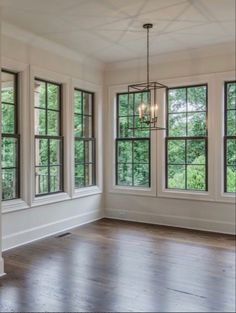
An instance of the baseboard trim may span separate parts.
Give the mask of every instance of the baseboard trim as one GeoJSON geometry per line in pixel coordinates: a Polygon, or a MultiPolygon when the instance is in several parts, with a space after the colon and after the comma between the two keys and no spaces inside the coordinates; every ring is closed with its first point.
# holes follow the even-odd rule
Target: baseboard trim
{"type": "Polygon", "coordinates": [[[46,224],[19,232],[14,233],[3,237],[2,242],[2,250],[5,251],[15,248],[19,246],[33,242],[65,231],[85,224],[90,223],[103,218],[104,216],[102,210],[95,210],[86,213],[74,216],[61,220],[51,223],[46,224]]]}
{"type": "Polygon", "coordinates": [[[181,217],[177,216],[161,215],[154,214],[145,212],[146,213],[136,211],[120,210],[110,208],[105,210],[105,217],[107,218],[121,220],[152,224],[159,225],[184,228],[193,230],[197,230],[210,232],[227,234],[234,235],[236,234],[235,224],[233,223],[214,221],[216,220],[209,220],[197,218],[181,217]]]}

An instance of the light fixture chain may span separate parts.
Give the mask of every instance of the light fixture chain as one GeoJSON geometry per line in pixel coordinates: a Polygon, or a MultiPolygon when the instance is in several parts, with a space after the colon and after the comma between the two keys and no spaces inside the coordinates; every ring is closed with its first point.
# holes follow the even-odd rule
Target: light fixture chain
{"type": "Polygon", "coordinates": [[[147,79],[148,89],[149,87],[149,26],[147,29],[147,79]]]}

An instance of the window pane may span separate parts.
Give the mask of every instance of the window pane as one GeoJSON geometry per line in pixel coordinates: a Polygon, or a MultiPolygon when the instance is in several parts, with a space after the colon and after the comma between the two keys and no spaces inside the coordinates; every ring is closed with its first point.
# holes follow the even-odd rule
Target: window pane
{"type": "Polygon", "coordinates": [[[117,169],[117,183],[118,185],[127,186],[132,186],[132,164],[118,164],[117,169]]]}
{"type": "Polygon", "coordinates": [[[4,200],[8,200],[16,198],[17,196],[16,192],[17,188],[17,180],[16,169],[2,169],[2,199],[4,200]]]}
{"type": "MultiPolygon", "coordinates": [[[[125,95],[119,95],[118,113],[119,116],[127,116],[129,115],[128,102],[128,94],[123,94],[125,95]]],[[[131,102],[131,97],[130,100],[131,102]]]]}
{"type": "Polygon", "coordinates": [[[15,115],[15,106],[13,105],[6,104],[2,103],[2,133],[9,133],[14,134],[15,130],[15,121],[14,123],[15,115]]]}
{"type": "Polygon", "coordinates": [[[35,109],[35,134],[38,135],[46,135],[46,110],[39,109],[35,109]]]}
{"type": "Polygon", "coordinates": [[[48,162],[48,139],[36,139],[35,154],[35,164],[38,166],[43,166],[41,165],[47,166],[48,162]]]}
{"type": "Polygon", "coordinates": [[[206,113],[204,112],[200,113],[188,113],[188,136],[205,136],[206,134],[206,113]]]}
{"type": "Polygon", "coordinates": [[[187,163],[190,164],[205,164],[205,140],[199,140],[195,139],[197,140],[188,140],[187,143],[187,163]]]}
{"type": "Polygon", "coordinates": [[[34,97],[35,95],[34,102],[35,102],[34,105],[36,107],[45,108],[46,106],[46,83],[41,81],[35,81],[35,90],[34,97]]]}
{"type": "Polygon", "coordinates": [[[205,166],[197,165],[188,165],[187,168],[187,189],[196,190],[204,190],[206,189],[205,182],[205,166]]]}
{"type": "Polygon", "coordinates": [[[150,135],[150,131],[149,129],[145,130],[138,129],[142,127],[144,128],[147,128],[147,124],[143,123],[143,124],[141,123],[139,117],[137,117],[139,116],[135,117],[135,128],[139,128],[134,130],[134,134],[136,138],[142,138],[149,137],[150,135]]]}
{"type": "Polygon", "coordinates": [[[84,122],[83,127],[84,125],[83,132],[83,137],[87,138],[91,138],[92,136],[92,117],[86,116],[84,116],[84,122]]]}
{"type": "Polygon", "coordinates": [[[84,105],[83,114],[88,115],[92,115],[92,94],[86,93],[84,93],[83,104],[84,105]]]}
{"type": "Polygon", "coordinates": [[[17,149],[17,139],[15,138],[9,138],[3,137],[2,140],[2,167],[16,167],[17,149]]]}
{"type": "Polygon", "coordinates": [[[186,114],[184,113],[181,113],[177,114],[169,114],[169,130],[168,128],[169,135],[170,137],[185,136],[186,136],[186,114]]]}
{"type": "Polygon", "coordinates": [[[226,156],[227,165],[236,165],[236,139],[227,139],[226,156]]]}
{"type": "Polygon", "coordinates": [[[227,179],[226,192],[236,192],[236,166],[227,166],[227,179]]]}
{"type": "Polygon", "coordinates": [[[56,192],[61,190],[60,185],[60,175],[61,167],[59,166],[51,166],[50,169],[50,192],[56,192]]]}
{"type": "Polygon", "coordinates": [[[168,153],[168,163],[173,164],[185,164],[185,140],[168,140],[168,147],[167,145],[168,153]]]}
{"type": "Polygon", "coordinates": [[[185,166],[183,165],[169,165],[168,168],[168,188],[177,189],[185,189],[185,166]]]}
{"type": "Polygon", "coordinates": [[[149,185],[149,165],[147,164],[134,164],[134,186],[139,186],[148,187],[149,185]]]}
{"type": "Polygon", "coordinates": [[[55,135],[55,136],[59,135],[59,113],[54,111],[47,111],[48,115],[48,135],[55,135]]]}
{"type": "Polygon", "coordinates": [[[74,117],[74,136],[78,137],[82,137],[82,115],[79,115],[75,114],[74,117]]]}
{"type": "Polygon", "coordinates": [[[200,86],[198,87],[191,87],[187,89],[187,95],[188,107],[188,111],[205,111],[206,109],[206,86],[200,86]]]}
{"type": "Polygon", "coordinates": [[[48,108],[51,109],[59,110],[59,104],[60,90],[59,86],[54,84],[48,83],[47,86],[48,105],[48,108]]]}
{"type": "Polygon", "coordinates": [[[50,165],[60,165],[61,161],[61,140],[54,139],[50,139],[50,165]]]}
{"type": "Polygon", "coordinates": [[[117,151],[118,163],[132,163],[132,141],[118,141],[117,144],[117,151]]]}
{"type": "Polygon", "coordinates": [[[85,186],[92,186],[93,184],[93,164],[89,164],[85,165],[85,186]]]}
{"type": "Polygon", "coordinates": [[[84,141],[82,140],[75,140],[75,163],[83,163],[84,161],[84,141]]]}
{"type": "Polygon", "coordinates": [[[137,140],[133,142],[134,158],[134,163],[149,163],[149,141],[144,140],[140,140],[140,141],[137,140]]]}
{"type": "Polygon", "coordinates": [[[14,74],[6,73],[7,72],[2,72],[1,75],[1,101],[4,102],[14,104],[15,92],[15,83],[14,85],[15,76],[14,74]]]}
{"type": "Polygon", "coordinates": [[[176,89],[170,89],[168,92],[168,106],[170,114],[172,111],[173,113],[180,112],[186,112],[187,108],[186,107],[186,88],[178,88],[176,89]]]}
{"type": "Polygon", "coordinates": [[[144,99],[143,98],[142,93],[135,93],[134,96],[134,108],[135,114],[139,114],[138,109],[141,104],[144,103],[144,99]]]}
{"type": "Polygon", "coordinates": [[[84,187],[85,178],[84,175],[84,165],[75,165],[75,187],[77,188],[84,187]]]}
{"type": "Polygon", "coordinates": [[[84,143],[85,149],[85,162],[88,163],[92,163],[94,161],[93,158],[93,141],[87,141],[87,139],[84,143]]]}
{"type": "Polygon", "coordinates": [[[128,128],[129,126],[132,127],[132,125],[128,125],[128,118],[126,117],[121,117],[123,118],[119,118],[118,133],[118,137],[121,138],[133,137],[133,130],[132,130],[128,128]]]}
{"type": "Polygon", "coordinates": [[[236,135],[236,110],[231,110],[227,111],[227,135],[231,136],[236,135]]]}
{"type": "Polygon", "coordinates": [[[78,114],[82,114],[82,92],[77,90],[75,90],[74,93],[74,112],[78,114]]]}
{"type": "Polygon", "coordinates": [[[48,175],[49,175],[48,171],[48,167],[36,167],[36,194],[48,193],[49,192],[48,179],[48,175]]]}
{"type": "Polygon", "coordinates": [[[230,83],[228,83],[227,86],[227,109],[231,109],[236,110],[236,83],[234,82],[230,83]]]}

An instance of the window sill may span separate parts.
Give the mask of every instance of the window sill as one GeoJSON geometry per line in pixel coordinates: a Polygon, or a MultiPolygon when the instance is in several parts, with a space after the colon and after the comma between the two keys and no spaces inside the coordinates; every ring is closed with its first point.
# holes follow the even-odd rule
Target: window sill
{"type": "Polygon", "coordinates": [[[236,201],[236,194],[234,193],[222,193],[217,197],[217,201],[219,202],[228,203],[235,203],[236,201]]]}
{"type": "Polygon", "coordinates": [[[217,200],[208,192],[200,191],[190,191],[182,190],[184,191],[173,189],[165,189],[160,192],[158,192],[158,197],[166,198],[181,199],[189,200],[204,201],[212,202],[217,200]]]}
{"type": "Polygon", "coordinates": [[[97,186],[90,186],[92,187],[87,187],[79,189],[75,189],[72,199],[78,198],[85,197],[98,194],[101,194],[102,192],[101,188],[100,188],[97,186]]]}
{"type": "Polygon", "coordinates": [[[145,196],[156,197],[156,193],[152,188],[136,187],[131,187],[117,186],[113,186],[113,188],[109,191],[110,193],[121,194],[133,195],[140,196],[145,196]]]}
{"type": "Polygon", "coordinates": [[[15,200],[2,201],[2,214],[9,213],[21,210],[28,209],[29,207],[29,206],[26,202],[21,199],[13,199],[15,200]]]}
{"type": "Polygon", "coordinates": [[[50,195],[41,196],[37,197],[35,197],[33,202],[32,203],[31,207],[41,206],[44,205],[51,204],[63,201],[70,200],[72,200],[71,199],[67,193],[63,192],[62,193],[58,193],[50,195]]]}

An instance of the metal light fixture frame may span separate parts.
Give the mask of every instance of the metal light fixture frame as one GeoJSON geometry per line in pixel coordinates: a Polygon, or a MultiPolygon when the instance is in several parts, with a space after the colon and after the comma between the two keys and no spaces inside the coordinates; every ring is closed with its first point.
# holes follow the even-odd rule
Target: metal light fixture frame
{"type": "MultiPolygon", "coordinates": [[[[149,56],[149,30],[154,27],[152,23],[143,24],[143,28],[147,30],[147,81],[142,83],[128,85],[128,95],[139,92],[141,93],[148,92],[148,103],[145,104],[145,111],[142,118],[140,116],[140,127],[130,127],[129,120],[128,118],[128,128],[135,130],[165,130],[165,128],[158,126],[157,103],[157,90],[165,88],[165,89],[169,88],[165,85],[154,81],[150,81],[150,75],[149,71],[150,67],[149,56]],[[150,112],[156,108],[156,110],[152,117],[152,112],[150,112]]],[[[137,115],[135,113],[135,108],[131,109],[130,96],[128,96],[128,104],[129,116],[133,116],[133,124],[137,115]],[[134,113],[130,115],[130,111],[134,113]]],[[[144,104],[140,103],[139,107],[144,104]]]]}

